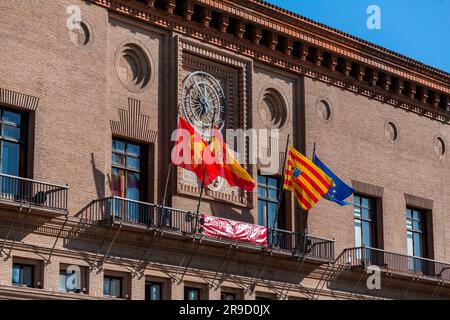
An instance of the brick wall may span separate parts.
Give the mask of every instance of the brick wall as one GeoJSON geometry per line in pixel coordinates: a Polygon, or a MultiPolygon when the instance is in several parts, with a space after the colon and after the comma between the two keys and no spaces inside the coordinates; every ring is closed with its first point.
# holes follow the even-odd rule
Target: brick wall
{"type": "MultiPolygon", "coordinates": [[[[183,57],[176,57],[175,35],[154,27],[111,14],[106,10],[79,0],[62,0],[44,5],[39,1],[0,2],[0,11],[9,13],[0,20],[0,40],[2,44],[0,71],[0,87],[39,98],[40,102],[34,114],[35,129],[30,138],[32,166],[31,178],[62,184],[68,184],[70,188],[69,205],[70,225],[67,230],[88,234],[92,241],[58,240],[52,263],[44,268],[43,291],[57,291],[60,263],[80,265],[86,268],[93,257],[85,258],[80,253],[94,255],[111,242],[109,228],[90,230],[75,217],[93,200],[110,195],[111,171],[111,121],[119,121],[119,109],[127,110],[129,97],[141,101],[140,114],[149,117],[149,128],[159,134],[150,157],[148,201],[158,202],[161,198],[168,163],[170,127],[177,113],[178,93],[176,74],[183,57]],[[141,93],[129,91],[119,80],[115,65],[119,50],[127,43],[140,44],[149,55],[151,63],[149,86],[141,93]],[[66,25],[68,5],[80,6],[82,17],[91,29],[93,42],[82,48],[72,45],[66,25]],[[102,235],[107,240],[102,247],[102,235]]],[[[263,89],[272,88],[279,92],[286,106],[287,120],[281,130],[279,150],[283,151],[288,134],[295,146],[311,157],[314,142],[321,157],[345,182],[356,181],[384,188],[382,200],[384,249],[406,254],[405,219],[405,193],[432,201],[434,259],[447,261],[450,253],[446,231],[450,225],[445,209],[450,205],[449,184],[443,177],[450,169],[448,156],[440,158],[434,154],[433,139],[438,133],[450,142],[449,126],[332,86],[278,70],[276,66],[258,64],[244,57],[239,57],[244,69],[229,65],[230,53],[226,49],[202,47],[203,54],[214,52],[215,61],[208,64],[211,69],[221,64],[237,78],[239,74],[246,73],[248,114],[246,119],[237,119],[237,123],[248,122],[249,127],[262,128],[266,126],[259,113],[263,89]],[[332,121],[324,122],[317,117],[316,102],[322,98],[330,102],[333,112],[332,121]],[[400,141],[392,145],[385,135],[385,124],[390,118],[399,126],[400,141]]],[[[341,207],[322,200],[307,216],[309,234],[336,239],[336,253],[354,245],[353,207],[341,207]]],[[[42,256],[32,253],[36,249],[46,258],[64,219],[51,219],[30,215],[29,226],[20,232],[18,238],[20,246],[15,248],[12,256],[42,260],[42,256]]],[[[130,270],[142,255],[142,250],[149,240],[141,234],[128,234],[120,238],[133,244],[126,247],[113,246],[113,256],[130,260],[107,264],[108,270],[127,274],[130,298],[140,300],[145,298],[145,278],[131,277],[130,270]]],[[[255,194],[249,208],[217,201],[204,201],[201,212],[257,223],[257,198],[255,194]]],[[[260,256],[248,254],[231,267],[229,272],[239,274],[243,283],[247,285],[260,256]]],[[[305,218],[291,195],[287,193],[286,229],[304,231],[300,222],[305,218]]],[[[187,241],[174,242],[168,248],[167,255],[156,254],[151,258],[166,266],[179,266],[181,262],[169,254],[181,250],[189,252],[195,248],[187,241]]],[[[184,298],[184,284],[171,281],[162,267],[149,267],[145,276],[165,277],[170,288],[170,298],[179,300],[184,298]]],[[[200,269],[214,274],[222,257],[213,246],[204,250],[202,260],[193,260],[200,269]]],[[[171,203],[180,209],[196,210],[197,197],[176,194],[176,182],[172,181],[171,203]]],[[[90,297],[103,298],[103,273],[94,271],[88,272],[90,297]]],[[[0,259],[0,286],[11,286],[12,261],[0,259]]],[[[220,299],[220,290],[209,289],[200,272],[186,281],[205,287],[205,298],[220,299]]],[[[2,210],[1,234],[5,235],[17,211],[2,210]]],[[[266,278],[277,276],[280,281],[293,280],[280,272],[284,267],[280,262],[265,273],[266,278]]],[[[301,279],[311,289],[317,284],[317,277],[310,277],[306,270],[301,279]]],[[[243,83],[234,79],[230,94],[236,100],[243,83]]],[[[274,295],[273,289],[257,283],[256,291],[274,295]]],[[[291,293],[293,297],[304,297],[295,285],[291,293]]],[[[244,299],[255,300],[255,294],[245,293],[244,299]]],[[[259,169],[253,165],[252,169],[255,180],[259,169]]],[[[237,101],[236,110],[242,106],[242,101],[237,101]]]]}

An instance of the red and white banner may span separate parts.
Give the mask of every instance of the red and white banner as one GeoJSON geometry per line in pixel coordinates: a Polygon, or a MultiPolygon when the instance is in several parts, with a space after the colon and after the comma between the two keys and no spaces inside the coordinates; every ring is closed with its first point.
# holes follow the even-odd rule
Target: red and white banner
{"type": "Polygon", "coordinates": [[[220,218],[213,217],[205,215],[200,215],[203,229],[203,234],[206,236],[218,238],[222,238],[245,242],[255,245],[262,246],[268,246],[267,237],[268,231],[266,227],[220,218]]]}

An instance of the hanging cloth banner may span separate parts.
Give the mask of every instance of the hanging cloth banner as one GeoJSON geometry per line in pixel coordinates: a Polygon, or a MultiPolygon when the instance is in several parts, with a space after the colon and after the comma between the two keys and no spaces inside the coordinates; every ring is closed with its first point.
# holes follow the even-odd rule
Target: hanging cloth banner
{"type": "Polygon", "coordinates": [[[234,240],[260,246],[268,246],[267,237],[268,230],[266,227],[220,218],[204,215],[200,215],[200,220],[203,235],[210,237],[234,240]]]}

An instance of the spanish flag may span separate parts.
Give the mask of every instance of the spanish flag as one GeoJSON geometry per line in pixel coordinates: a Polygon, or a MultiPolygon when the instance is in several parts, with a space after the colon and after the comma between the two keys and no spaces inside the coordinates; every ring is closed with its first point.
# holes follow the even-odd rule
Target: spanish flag
{"type": "Polygon", "coordinates": [[[218,129],[214,129],[212,135],[211,143],[208,148],[205,154],[209,153],[211,158],[213,158],[218,165],[219,176],[223,177],[227,181],[230,186],[235,186],[250,192],[254,190],[256,185],[255,182],[250,175],[235,158],[224,141],[222,135],[218,129]]]}
{"type": "Polygon", "coordinates": [[[187,121],[180,117],[178,126],[176,143],[172,151],[172,161],[174,165],[179,166],[187,170],[195,173],[200,182],[204,182],[205,187],[213,182],[218,177],[220,166],[213,162],[208,164],[204,160],[204,153],[208,146],[208,144],[204,141],[200,135],[187,121]]]}
{"type": "Polygon", "coordinates": [[[304,210],[310,210],[329,190],[333,185],[333,180],[322,171],[322,170],[306,157],[290,146],[285,173],[284,189],[288,190],[294,193],[299,203],[304,210]]]}

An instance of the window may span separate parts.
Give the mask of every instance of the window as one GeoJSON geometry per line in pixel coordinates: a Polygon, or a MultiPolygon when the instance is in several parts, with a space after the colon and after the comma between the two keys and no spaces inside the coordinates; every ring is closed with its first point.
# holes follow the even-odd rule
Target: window
{"type": "Polygon", "coordinates": [[[145,147],[137,144],[117,139],[113,139],[112,146],[112,175],[113,195],[119,197],[139,201],[146,201],[146,185],[145,181],[147,172],[145,147]]]}
{"type": "Polygon", "coordinates": [[[186,289],[185,287],[184,299],[187,300],[200,300],[200,289],[198,288],[191,288],[187,287],[186,289]]]}
{"type": "Polygon", "coordinates": [[[230,301],[232,300],[236,300],[236,294],[233,293],[223,292],[221,294],[221,300],[227,300],[225,301],[230,300],[230,301]]]}
{"type": "Polygon", "coordinates": [[[60,269],[59,280],[59,291],[64,292],[70,292],[79,293],[82,291],[86,293],[87,290],[86,275],[84,268],[81,267],[71,268],[67,265],[62,264],[60,269]]]}
{"type": "Polygon", "coordinates": [[[280,184],[279,179],[275,177],[264,176],[258,175],[258,224],[262,226],[266,226],[270,228],[274,228],[275,218],[278,204],[280,188],[280,184]]]}
{"type": "Polygon", "coordinates": [[[59,279],[59,291],[65,292],[69,292],[71,291],[68,286],[67,284],[68,280],[71,276],[67,274],[67,271],[65,270],[60,270],[59,279]]]}
{"type": "Polygon", "coordinates": [[[421,257],[426,258],[427,256],[426,247],[427,249],[426,228],[426,216],[425,212],[419,210],[411,209],[406,209],[407,231],[407,247],[408,255],[416,257],[421,257]]]}
{"type": "Polygon", "coordinates": [[[12,283],[15,285],[17,285],[29,287],[34,287],[34,267],[35,266],[16,263],[13,264],[12,283]]]}
{"type": "Polygon", "coordinates": [[[8,110],[9,109],[0,108],[0,172],[6,174],[17,176],[24,176],[26,175],[27,127],[27,116],[24,114],[8,110]]]}
{"type": "Polygon", "coordinates": [[[371,198],[364,197],[359,195],[354,195],[354,219],[355,239],[355,243],[356,247],[362,247],[377,248],[377,232],[376,211],[375,200],[371,198]]]}
{"type": "Polygon", "coordinates": [[[256,294],[255,300],[263,301],[267,301],[276,300],[276,298],[274,297],[270,297],[267,295],[262,295],[258,294],[257,296],[256,294]]]}
{"type": "Polygon", "coordinates": [[[123,279],[122,278],[106,276],[104,278],[104,295],[107,296],[121,298],[122,296],[122,283],[123,279]]]}
{"type": "Polygon", "coordinates": [[[151,300],[149,301],[156,300],[162,300],[162,285],[161,283],[147,282],[145,286],[145,300],[151,300]]]}

